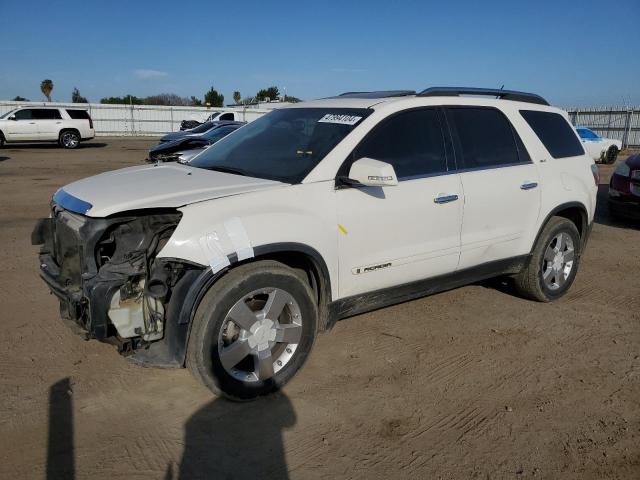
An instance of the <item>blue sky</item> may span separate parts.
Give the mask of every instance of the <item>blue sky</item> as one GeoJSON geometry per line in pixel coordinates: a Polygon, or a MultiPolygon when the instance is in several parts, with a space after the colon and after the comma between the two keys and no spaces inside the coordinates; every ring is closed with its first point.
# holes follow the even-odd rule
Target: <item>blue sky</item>
{"type": "Polygon", "coordinates": [[[403,88],[418,89],[440,85],[501,87],[537,92],[558,105],[640,104],[640,1],[486,1],[415,2],[411,1],[283,1],[279,2],[213,1],[70,1],[0,0],[0,100],[21,96],[40,101],[39,81],[50,77],[54,82],[53,100],[69,101],[74,85],[91,101],[128,93],[140,96],[167,92],[201,97],[212,84],[231,102],[232,91],[239,89],[244,97],[272,84],[306,100],[346,91],[403,88]]]}

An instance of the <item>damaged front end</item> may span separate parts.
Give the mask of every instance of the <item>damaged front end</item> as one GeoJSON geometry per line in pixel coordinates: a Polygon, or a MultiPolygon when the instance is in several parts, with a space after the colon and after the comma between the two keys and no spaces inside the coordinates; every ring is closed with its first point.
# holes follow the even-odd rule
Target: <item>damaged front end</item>
{"type": "MultiPolygon", "coordinates": [[[[186,291],[178,285],[183,280],[200,272],[201,268],[174,261],[155,258],[169,239],[181,218],[181,212],[171,209],[130,212],[105,218],[93,218],[67,210],[54,203],[50,217],[39,220],[32,234],[32,244],[42,245],[39,256],[41,277],[60,301],[61,316],[87,337],[116,344],[122,354],[139,354],[155,342],[164,339],[168,314],[178,306],[171,306],[174,291],[186,291]]],[[[159,362],[140,360],[146,363],[172,363],[174,356],[165,354],[159,362]]],[[[180,303],[178,298],[172,303],[180,303]]]]}

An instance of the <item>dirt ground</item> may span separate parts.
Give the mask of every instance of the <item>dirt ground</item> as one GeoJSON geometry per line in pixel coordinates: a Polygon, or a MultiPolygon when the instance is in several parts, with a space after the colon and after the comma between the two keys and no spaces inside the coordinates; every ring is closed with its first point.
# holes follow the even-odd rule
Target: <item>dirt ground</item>
{"type": "Polygon", "coordinates": [[[90,478],[95,479],[248,478],[339,479],[435,478],[573,478],[577,479],[640,478],[640,227],[614,222],[603,209],[611,167],[604,167],[596,224],[576,281],[568,296],[550,305],[521,300],[501,281],[481,283],[342,321],[329,333],[320,336],[306,366],[280,395],[258,403],[234,404],[215,397],[184,370],[145,369],[131,364],[107,345],[78,338],[58,318],[58,303],[38,277],[37,248],[30,245],[30,235],[35,219],[48,214],[48,200],[59,186],[92,174],[141,162],[153,139],[97,139],[72,152],[50,146],[6,147],[0,150],[0,308],[0,478],[90,478]]]}

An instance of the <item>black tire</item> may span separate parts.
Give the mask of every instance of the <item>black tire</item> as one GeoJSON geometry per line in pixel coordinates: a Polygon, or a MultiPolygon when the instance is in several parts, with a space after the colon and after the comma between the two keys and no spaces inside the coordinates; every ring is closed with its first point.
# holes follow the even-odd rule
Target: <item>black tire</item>
{"type": "Polygon", "coordinates": [[[608,164],[614,164],[617,158],[619,151],[617,147],[615,146],[611,146],[607,151],[605,157],[605,163],[608,164]]]}
{"type": "Polygon", "coordinates": [[[519,293],[526,298],[542,302],[550,302],[563,296],[572,285],[579,267],[582,245],[580,235],[575,224],[566,218],[560,217],[552,217],[544,227],[534,247],[532,256],[527,267],[515,277],[515,285],[519,293]],[[544,273],[550,263],[545,258],[545,254],[561,232],[569,236],[573,245],[573,263],[568,274],[561,285],[551,288],[545,280],[544,273]]]}
{"type": "Polygon", "coordinates": [[[4,147],[5,140],[4,136],[2,132],[0,132],[0,148],[4,147]]]}
{"type": "MultiPolygon", "coordinates": [[[[216,394],[225,396],[235,401],[247,401],[277,391],[288,382],[303,365],[311,350],[317,333],[318,311],[310,286],[293,270],[280,262],[265,260],[239,266],[228,273],[214,284],[205,295],[196,310],[189,339],[186,360],[187,366],[195,377],[216,394]],[[284,290],[297,302],[302,320],[302,333],[293,354],[283,367],[270,378],[265,380],[243,381],[231,375],[225,368],[220,359],[218,342],[229,312],[236,303],[250,293],[263,288],[275,288],[284,290]]],[[[243,361],[253,358],[250,354],[243,361]]]]}
{"type": "Polygon", "coordinates": [[[73,130],[63,130],[59,135],[58,143],[61,147],[67,149],[74,149],[78,147],[80,143],[80,135],[77,131],[73,130]]]}

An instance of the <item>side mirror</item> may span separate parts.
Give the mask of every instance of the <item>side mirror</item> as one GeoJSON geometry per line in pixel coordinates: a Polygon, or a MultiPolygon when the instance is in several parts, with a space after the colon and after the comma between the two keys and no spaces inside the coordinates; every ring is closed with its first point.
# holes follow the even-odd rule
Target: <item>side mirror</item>
{"type": "Polygon", "coordinates": [[[371,186],[394,186],[398,185],[397,177],[393,167],[391,164],[370,158],[364,157],[354,162],[350,168],[349,177],[346,182],[354,185],[371,186]]]}

